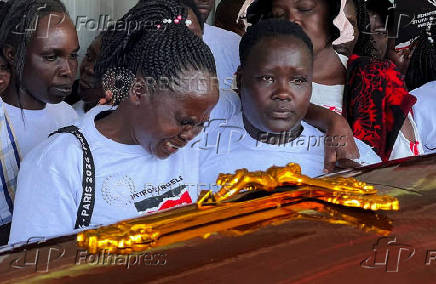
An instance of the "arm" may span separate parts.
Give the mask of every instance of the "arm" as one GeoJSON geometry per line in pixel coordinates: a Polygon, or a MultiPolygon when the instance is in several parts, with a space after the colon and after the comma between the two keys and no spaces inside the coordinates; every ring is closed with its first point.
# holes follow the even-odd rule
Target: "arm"
{"type": "Polygon", "coordinates": [[[324,132],[327,137],[339,138],[344,143],[326,143],[324,155],[324,168],[326,172],[330,172],[334,170],[337,162],[349,164],[348,160],[359,158],[359,151],[353,138],[353,133],[344,117],[339,115],[334,112],[317,105],[310,104],[306,115],[304,121],[324,132]]]}
{"type": "MultiPolygon", "coordinates": [[[[33,237],[49,237],[63,234],[67,234],[73,231],[76,217],[77,206],[76,197],[74,193],[75,187],[81,188],[81,176],[77,176],[73,168],[72,160],[65,164],[63,157],[59,152],[46,155],[38,161],[38,158],[35,151],[31,151],[22,164],[18,177],[17,191],[14,204],[14,209],[9,243],[11,244],[22,241],[26,242],[33,237]],[[73,182],[75,178],[79,182],[73,182]]],[[[35,148],[36,151],[42,148],[35,148]]]]}

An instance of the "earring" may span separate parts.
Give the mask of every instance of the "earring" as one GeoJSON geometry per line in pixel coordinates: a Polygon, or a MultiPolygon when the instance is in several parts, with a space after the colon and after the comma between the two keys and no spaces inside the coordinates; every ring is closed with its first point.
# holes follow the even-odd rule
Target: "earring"
{"type": "Polygon", "coordinates": [[[108,91],[112,91],[112,105],[117,105],[121,102],[128,97],[129,92],[133,84],[135,79],[135,74],[130,70],[125,68],[119,67],[114,67],[116,68],[111,68],[104,73],[102,80],[102,85],[105,92],[108,91]]]}

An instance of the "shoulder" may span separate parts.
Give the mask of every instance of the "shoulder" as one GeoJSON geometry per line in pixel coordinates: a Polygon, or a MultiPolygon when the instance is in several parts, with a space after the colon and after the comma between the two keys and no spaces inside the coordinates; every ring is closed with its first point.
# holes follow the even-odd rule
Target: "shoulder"
{"type": "Polygon", "coordinates": [[[77,120],[78,118],[77,112],[74,110],[72,106],[64,102],[60,102],[59,104],[47,104],[46,108],[48,112],[52,114],[55,118],[56,119],[58,119],[60,123],[71,123],[77,120]]]}
{"type": "Polygon", "coordinates": [[[68,164],[74,163],[75,160],[78,160],[81,155],[82,151],[79,143],[76,137],[71,134],[65,133],[55,134],[50,137],[34,148],[27,154],[22,162],[22,165],[31,164],[34,166],[44,168],[54,168],[58,166],[64,166],[68,164]]]}
{"type": "Polygon", "coordinates": [[[228,119],[234,115],[241,110],[241,104],[239,96],[235,92],[231,90],[227,91],[224,90],[220,92],[220,93],[219,99],[212,112],[210,116],[210,119],[228,119]]]}
{"type": "Polygon", "coordinates": [[[418,98],[422,99],[424,98],[428,99],[432,99],[436,100],[436,96],[434,94],[436,91],[436,81],[431,81],[433,82],[429,82],[418,88],[411,91],[410,93],[417,97],[418,98]]]}
{"type": "Polygon", "coordinates": [[[238,46],[241,39],[239,35],[233,32],[229,31],[223,29],[218,27],[205,24],[204,27],[204,41],[207,43],[208,40],[212,40],[213,39],[221,41],[225,41],[234,42],[238,44],[238,46]]]}
{"type": "Polygon", "coordinates": [[[307,123],[303,121],[301,121],[301,124],[303,128],[303,131],[301,135],[306,135],[306,136],[310,135],[323,136],[326,135],[318,129],[307,123]]]}

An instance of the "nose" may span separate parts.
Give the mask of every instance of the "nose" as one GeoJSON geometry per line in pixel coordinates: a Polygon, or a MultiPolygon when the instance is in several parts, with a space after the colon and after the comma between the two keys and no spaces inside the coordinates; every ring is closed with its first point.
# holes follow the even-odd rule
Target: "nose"
{"type": "Polygon", "coordinates": [[[301,26],[301,20],[298,14],[298,13],[295,12],[291,10],[288,13],[288,20],[297,24],[301,26]]]}
{"type": "Polygon", "coordinates": [[[64,59],[60,65],[59,68],[59,75],[63,77],[66,77],[73,78],[75,75],[76,70],[75,69],[76,63],[72,62],[68,59],[64,59]]]}
{"type": "Polygon", "coordinates": [[[290,88],[288,80],[286,80],[282,79],[284,80],[279,80],[276,82],[277,86],[274,90],[271,97],[272,100],[284,100],[291,101],[293,98],[293,96],[291,88],[290,88]]]}

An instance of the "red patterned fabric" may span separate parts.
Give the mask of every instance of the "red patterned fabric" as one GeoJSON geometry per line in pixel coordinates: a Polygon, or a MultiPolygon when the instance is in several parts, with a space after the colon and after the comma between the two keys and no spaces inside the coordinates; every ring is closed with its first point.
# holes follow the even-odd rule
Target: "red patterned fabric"
{"type": "Polygon", "coordinates": [[[395,65],[390,61],[380,60],[352,55],[348,62],[348,76],[344,98],[343,114],[347,119],[353,131],[355,137],[370,145],[383,161],[389,160],[392,149],[403,123],[417,99],[407,91],[402,76],[397,70],[395,65]]]}

